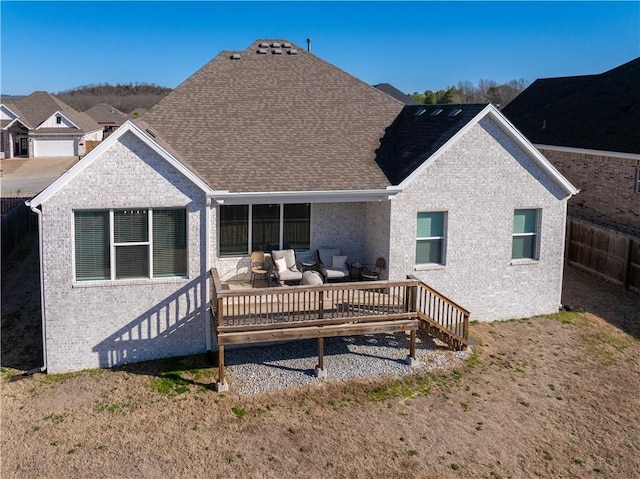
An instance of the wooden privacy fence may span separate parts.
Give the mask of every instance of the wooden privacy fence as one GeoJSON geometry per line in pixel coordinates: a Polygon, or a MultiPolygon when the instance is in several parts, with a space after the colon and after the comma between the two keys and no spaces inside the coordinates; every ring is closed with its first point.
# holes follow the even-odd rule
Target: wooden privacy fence
{"type": "Polygon", "coordinates": [[[219,279],[217,270],[212,268],[211,301],[213,318],[219,350],[220,383],[224,383],[224,345],[318,338],[318,366],[323,369],[323,337],[370,334],[400,331],[410,331],[410,357],[415,359],[415,331],[422,328],[455,349],[464,349],[468,344],[469,312],[413,277],[402,281],[387,281],[357,282],[230,291],[225,289],[219,279]]]}
{"type": "Polygon", "coordinates": [[[567,241],[566,262],[570,265],[612,283],[640,294],[640,239],[575,218],[569,218],[567,225],[567,241]]]}

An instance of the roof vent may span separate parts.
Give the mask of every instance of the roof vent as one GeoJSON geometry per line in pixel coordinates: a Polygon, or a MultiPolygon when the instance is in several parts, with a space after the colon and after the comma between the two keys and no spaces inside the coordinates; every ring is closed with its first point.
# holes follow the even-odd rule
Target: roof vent
{"type": "Polygon", "coordinates": [[[431,117],[435,117],[439,115],[443,110],[442,108],[438,108],[438,109],[433,110],[430,114],[431,117]]]}
{"type": "Polygon", "coordinates": [[[297,55],[298,51],[295,49],[290,49],[292,50],[288,50],[288,54],[293,55],[297,55]]]}
{"type": "Polygon", "coordinates": [[[154,128],[150,127],[149,127],[145,130],[154,138],[156,138],[158,135],[158,133],[154,128]]]}
{"type": "Polygon", "coordinates": [[[240,54],[239,53],[236,53],[232,54],[230,58],[234,60],[237,60],[241,58],[240,54]]]}
{"type": "Polygon", "coordinates": [[[259,48],[257,51],[258,54],[267,54],[267,50],[264,48],[259,48]]]}
{"type": "Polygon", "coordinates": [[[282,49],[278,48],[274,48],[272,51],[273,54],[278,55],[282,54],[282,49]]]}
{"type": "Polygon", "coordinates": [[[274,42],[270,45],[274,48],[281,48],[281,44],[278,42],[274,42]]]}
{"type": "Polygon", "coordinates": [[[416,110],[414,114],[415,117],[418,117],[422,115],[426,112],[426,109],[424,108],[420,108],[416,110]]]}
{"type": "Polygon", "coordinates": [[[268,48],[269,46],[269,44],[265,42],[261,42],[259,45],[260,48],[268,48]]]}
{"type": "Polygon", "coordinates": [[[462,109],[458,108],[457,109],[453,109],[448,115],[450,117],[454,117],[459,115],[462,111],[462,109]]]}
{"type": "Polygon", "coordinates": [[[287,42],[285,42],[284,44],[283,42],[283,47],[286,48],[292,48],[292,47],[291,43],[287,42]]]}

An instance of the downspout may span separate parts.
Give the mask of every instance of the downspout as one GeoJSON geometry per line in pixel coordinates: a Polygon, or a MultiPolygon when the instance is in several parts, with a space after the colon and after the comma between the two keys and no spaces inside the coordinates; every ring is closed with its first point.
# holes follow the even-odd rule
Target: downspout
{"type": "Polygon", "coordinates": [[[42,333],[43,366],[31,370],[26,373],[28,375],[38,372],[45,372],[47,369],[47,353],[46,330],[46,314],[44,289],[43,244],[42,212],[39,208],[31,206],[30,202],[26,202],[31,209],[38,217],[38,231],[39,253],[40,281],[41,316],[42,326],[41,325],[42,333]]]}
{"type": "Polygon", "coordinates": [[[211,339],[211,307],[210,303],[211,299],[210,294],[210,284],[211,280],[210,275],[211,264],[210,251],[210,226],[211,206],[212,200],[208,196],[206,200],[205,223],[205,229],[206,233],[205,244],[205,265],[206,269],[205,276],[205,299],[206,303],[205,308],[205,325],[206,351],[208,352],[212,350],[211,339]]]}

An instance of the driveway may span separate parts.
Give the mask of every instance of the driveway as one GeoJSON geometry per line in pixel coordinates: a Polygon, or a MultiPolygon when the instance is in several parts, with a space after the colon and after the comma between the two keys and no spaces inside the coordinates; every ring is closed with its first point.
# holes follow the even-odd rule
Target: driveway
{"type": "Polygon", "coordinates": [[[7,159],[0,161],[0,167],[2,174],[0,185],[1,193],[3,197],[33,197],[53,182],[63,173],[79,160],[77,157],[56,157],[51,158],[7,159]]]}

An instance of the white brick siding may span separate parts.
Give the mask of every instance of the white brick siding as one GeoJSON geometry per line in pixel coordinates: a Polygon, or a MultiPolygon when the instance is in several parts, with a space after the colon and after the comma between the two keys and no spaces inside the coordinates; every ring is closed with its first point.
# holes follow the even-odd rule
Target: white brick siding
{"type": "Polygon", "coordinates": [[[204,352],[206,348],[205,321],[209,320],[206,301],[207,268],[204,255],[206,201],[205,194],[131,133],[128,133],[42,205],[44,242],[43,247],[48,372],[55,373],[97,367],[106,367],[163,357],[204,352]],[[75,282],[73,275],[73,225],[74,209],[188,207],[188,279],[177,278],[88,282],[75,282]]]}
{"type": "Polygon", "coordinates": [[[391,201],[391,229],[389,271],[391,279],[401,279],[413,274],[470,311],[472,320],[487,321],[522,317],[556,312],[560,304],[566,210],[566,195],[503,131],[494,121],[486,118],[473,127],[406,188],[391,201]],[[416,217],[419,211],[447,211],[446,266],[429,269],[415,265],[416,217]],[[513,211],[522,208],[541,208],[540,247],[540,260],[515,265],[511,260],[513,211]]]}

